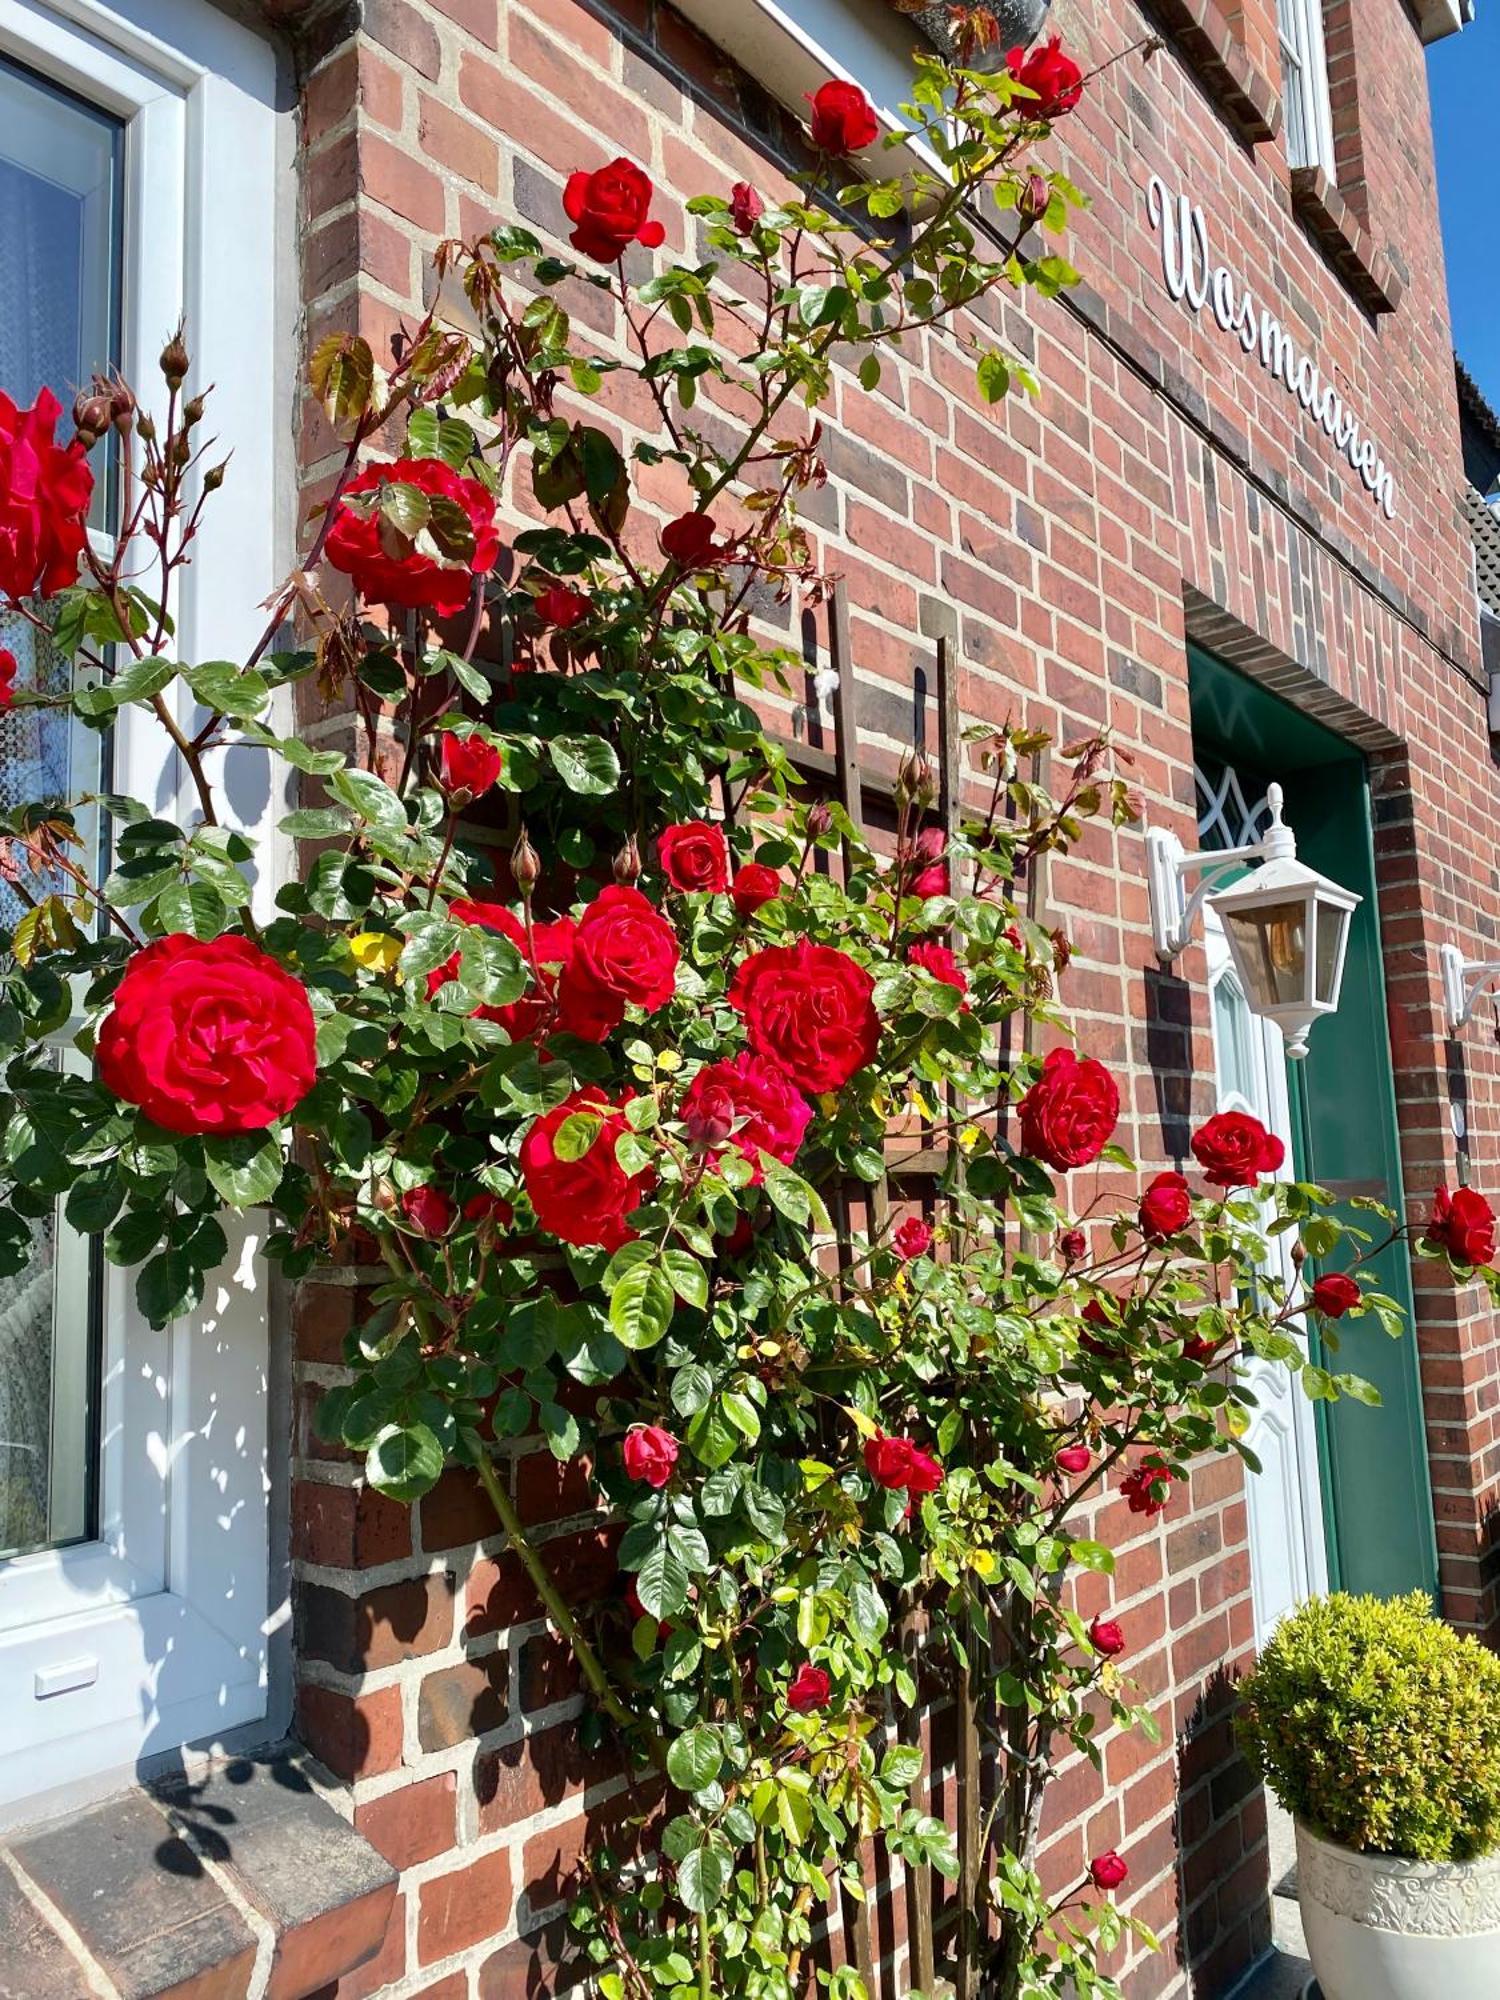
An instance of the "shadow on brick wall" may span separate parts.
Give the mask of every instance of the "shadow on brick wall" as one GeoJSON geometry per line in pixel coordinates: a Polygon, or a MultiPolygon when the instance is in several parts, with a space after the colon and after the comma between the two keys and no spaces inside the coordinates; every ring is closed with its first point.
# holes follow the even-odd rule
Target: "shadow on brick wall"
{"type": "Polygon", "coordinates": [[[1235,1745],[1232,1720],[1239,1696],[1236,1678],[1220,1667],[1205,1681],[1189,1718],[1177,1739],[1178,1959],[1192,1979],[1192,1991],[1209,1999],[1229,1991],[1237,1977],[1271,1944],[1269,1863],[1265,1795],[1235,1745]]]}

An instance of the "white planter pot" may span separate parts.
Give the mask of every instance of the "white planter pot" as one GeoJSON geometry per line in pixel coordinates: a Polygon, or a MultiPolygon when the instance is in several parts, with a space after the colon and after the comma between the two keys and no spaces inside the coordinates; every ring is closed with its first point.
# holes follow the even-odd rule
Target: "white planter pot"
{"type": "Polygon", "coordinates": [[[1325,1841],[1299,1822],[1296,1826],[1299,1900],[1309,1954],[1324,2000],[1500,2000],[1500,1853],[1463,1863],[1429,1863],[1355,1852],[1325,1841]]]}

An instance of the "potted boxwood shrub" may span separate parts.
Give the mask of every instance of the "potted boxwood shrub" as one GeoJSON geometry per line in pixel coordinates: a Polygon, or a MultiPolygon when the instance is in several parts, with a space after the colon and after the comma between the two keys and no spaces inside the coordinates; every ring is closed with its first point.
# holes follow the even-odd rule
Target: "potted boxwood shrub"
{"type": "Polygon", "coordinates": [[[1242,1689],[1240,1740],[1254,1768],[1296,1820],[1299,1892],[1308,1950],[1325,2000],[1493,2000],[1500,1992],[1500,1660],[1477,1641],[1442,1624],[1421,1592],[1392,1601],[1338,1594],[1308,1603],[1281,1623],[1242,1689]]]}

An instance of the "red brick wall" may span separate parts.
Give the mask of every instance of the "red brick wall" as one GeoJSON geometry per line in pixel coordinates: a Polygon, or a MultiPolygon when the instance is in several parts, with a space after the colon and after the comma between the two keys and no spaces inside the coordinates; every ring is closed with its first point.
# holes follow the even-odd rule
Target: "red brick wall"
{"type": "MultiPolygon", "coordinates": [[[[1450,1094],[1461,1085],[1474,1179],[1494,1185],[1500,1141],[1500,1060],[1479,1030],[1454,1054],[1442,1042],[1435,947],[1450,937],[1474,951],[1500,928],[1499,795],[1477,682],[1475,613],[1458,511],[1458,436],[1421,48],[1399,0],[1366,0],[1340,31],[1358,63],[1363,215],[1410,281],[1398,311],[1372,323],[1293,216],[1281,144],[1243,145],[1176,49],[1115,64],[1058,134],[1057,159],[1094,198],[1070,245],[1088,288],[1072,302],[1000,311],[996,324],[1041,373],[1041,398],[986,408],[947,338],[913,346],[872,398],[844,382],[828,412],[830,483],[811,510],[828,559],[848,580],[860,716],[873,744],[895,752],[912,734],[911,683],[940,630],[957,640],[969,715],[1025,718],[1064,737],[1106,722],[1129,752],[1150,819],[1191,834],[1193,803],[1185,644],[1188,627],[1366,740],[1405,746],[1380,758],[1378,852],[1406,1171],[1416,1199],[1454,1166],[1450,1094]],[[1320,363],[1379,442],[1400,486],[1392,523],[1295,402],[1231,338],[1166,297],[1143,195],[1152,171],[1203,203],[1213,243],[1320,363]]],[[[380,1963],[337,1991],[493,1999],[557,1989],[530,1938],[565,1903],[585,1807],[601,1823],[621,1809],[618,1780],[575,1748],[576,1683],[469,1491],[450,1479],[412,1520],[374,1497],[303,1427],[296,1494],[300,1729],[347,1789],[355,1821],[404,1868],[403,1899],[380,1963]]],[[[354,325],[381,344],[422,306],[432,243],[507,215],[557,233],[563,175],[627,150],[653,171],[671,252],[687,247],[680,197],[746,176],[771,194],[796,127],[660,0],[367,0],[360,30],[316,60],[303,99],[306,339],[354,325]]],[[[1048,1822],[1048,1871],[1075,1877],[1085,1851],[1117,1843],[1133,1864],[1128,1905],[1166,1940],[1128,1976],[1131,1995],[1217,1991],[1265,1943],[1264,1809],[1231,1756],[1228,1677],[1248,1656],[1251,1633],[1245,1502],[1237,1468],[1215,1461],[1161,1523],[1146,1528],[1112,1503],[1093,1528],[1120,1551],[1110,1598],[1129,1624],[1135,1672],[1163,1743],[1106,1736],[1103,1779],[1081,1764],[1062,1779],[1048,1822]]],[[[1199,952],[1188,952],[1195,1082],[1154,1074],[1143,840],[1131,830],[1092,832],[1048,890],[1078,949],[1062,995],[1088,1047],[1131,1078],[1122,1139],[1148,1164],[1164,1158],[1159,1105],[1204,1109],[1210,1061],[1199,952]]],[[[1479,1297],[1419,1277],[1421,1357],[1447,1603],[1454,1616],[1493,1630],[1497,1608],[1485,1516],[1500,1483],[1492,1322],[1479,1297]]],[[[612,1558],[543,1452],[514,1463],[529,1515],[550,1519],[580,1593],[614,1590],[612,1558]]],[[[351,1288],[308,1289],[299,1332],[304,1411],[337,1375],[351,1288]]],[[[1131,0],[1060,0],[1054,22],[1088,61],[1100,62],[1150,30],[1131,0]]],[[[1263,65],[1274,46],[1272,0],[1246,0],[1235,28],[1263,65]]],[[[302,435],[309,493],[330,471],[332,442],[310,401],[302,435]]],[[[566,301],[606,348],[618,335],[596,293],[566,301]]],[[[668,511],[685,499],[664,471],[642,497],[668,511]]]]}

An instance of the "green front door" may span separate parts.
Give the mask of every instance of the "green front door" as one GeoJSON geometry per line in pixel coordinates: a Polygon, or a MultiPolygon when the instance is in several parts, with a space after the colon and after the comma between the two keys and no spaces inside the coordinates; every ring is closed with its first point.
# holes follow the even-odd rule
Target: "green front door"
{"type": "MultiPolygon", "coordinates": [[[[1295,1172],[1348,1198],[1372,1194],[1402,1212],[1399,1148],[1376,897],[1368,774],[1362,754],[1341,738],[1196,648],[1190,648],[1190,685],[1195,753],[1238,769],[1246,796],[1261,797],[1272,776],[1285,787],[1285,817],[1297,836],[1299,858],[1363,897],[1352,921],[1339,1011],[1314,1027],[1305,1060],[1289,1065],[1295,1172]]],[[[1329,1580],[1334,1587],[1386,1596],[1417,1588],[1436,1594],[1437,1561],[1415,1332],[1393,1341],[1368,1317],[1344,1324],[1338,1353],[1313,1357],[1366,1378],[1380,1391],[1378,1408],[1347,1399],[1319,1406],[1318,1426],[1329,1580]]],[[[1366,1277],[1401,1304],[1414,1328],[1410,1265],[1399,1244],[1365,1266],[1366,1277]]],[[[1344,1208],[1344,1218],[1384,1234],[1379,1218],[1344,1208]]]]}

